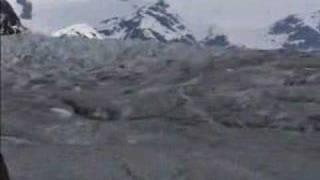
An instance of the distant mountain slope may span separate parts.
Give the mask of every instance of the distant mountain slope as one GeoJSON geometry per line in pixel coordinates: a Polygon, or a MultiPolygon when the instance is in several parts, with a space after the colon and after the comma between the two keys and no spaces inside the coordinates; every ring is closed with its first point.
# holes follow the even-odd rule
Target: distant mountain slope
{"type": "Polygon", "coordinates": [[[283,39],[282,46],[285,48],[295,48],[307,50],[320,49],[320,10],[309,14],[292,15],[280,20],[273,24],[269,31],[270,39],[273,40],[278,38],[283,39]]]}
{"type": "Polygon", "coordinates": [[[224,30],[219,30],[219,27],[215,26],[210,26],[208,30],[208,32],[206,36],[200,41],[201,44],[205,46],[212,46],[225,47],[230,45],[229,39],[227,35],[222,31],[224,30]]]}
{"type": "Polygon", "coordinates": [[[123,39],[135,39],[148,40],[152,39],[161,42],[182,42],[190,44],[194,44],[196,41],[192,34],[184,24],[183,21],[177,14],[173,12],[168,4],[161,1],[154,4],[150,4],[137,9],[138,10],[129,16],[125,17],[116,17],[105,20],[97,27],[98,31],[106,36],[106,38],[123,39]]]}
{"type": "Polygon", "coordinates": [[[21,23],[19,18],[10,4],[5,0],[0,0],[1,9],[0,16],[0,35],[9,35],[19,33],[25,29],[21,23]]]}
{"type": "Polygon", "coordinates": [[[52,34],[55,37],[83,37],[91,39],[103,39],[103,35],[98,32],[94,28],[87,24],[76,24],[62,29],[57,31],[52,34]]]}
{"type": "Polygon", "coordinates": [[[225,47],[231,44],[230,43],[228,40],[228,37],[225,35],[216,35],[214,36],[206,36],[201,42],[203,45],[208,46],[218,46],[225,47]]]}

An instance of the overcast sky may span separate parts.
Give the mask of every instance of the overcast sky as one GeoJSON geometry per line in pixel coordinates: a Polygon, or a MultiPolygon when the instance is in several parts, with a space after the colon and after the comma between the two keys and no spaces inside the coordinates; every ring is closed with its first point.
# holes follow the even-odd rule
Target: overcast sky
{"type": "MultiPolygon", "coordinates": [[[[215,24],[228,31],[239,29],[255,29],[264,27],[281,18],[293,13],[308,13],[313,11],[320,10],[320,0],[167,0],[171,5],[184,19],[191,29],[200,37],[210,24],[215,24]]],[[[121,15],[131,13],[133,4],[141,4],[145,2],[154,2],[157,0],[31,0],[34,5],[34,19],[28,25],[35,29],[46,32],[54,31],[65,26],[77,23],[85,23],[94,24],[100,21],[115,15],[121,15]]],[[[11,2],[16,0],[8,0],[11,2]]]]}

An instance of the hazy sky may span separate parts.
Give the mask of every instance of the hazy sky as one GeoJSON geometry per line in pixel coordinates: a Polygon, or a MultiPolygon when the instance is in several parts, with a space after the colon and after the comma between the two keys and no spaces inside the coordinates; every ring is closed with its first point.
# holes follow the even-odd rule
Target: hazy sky
{"type": "MultiPolygon", "coordinates": [[[[228,31],[238,29],[253,29],[265,27],[276,20],[292,13],[308,13],[313,11],[320,10],[320,0],[167,0],[172,6],[185,20],[191,29],[199,36],[204,33],[210,24],[215,24],[228,31]]],[[[127,14],[132,11],[132,5],[144,2],[154,2],[157,0],[31,0],[34,5],[34,19],[27,24],[38,30],[46,32],[53,31],[65,26],[77,23],[85,23],[94,24],[100,21],[115,15],[127,14]]],[[[16,0],[9,0],[10,2],[16,0]]]]}

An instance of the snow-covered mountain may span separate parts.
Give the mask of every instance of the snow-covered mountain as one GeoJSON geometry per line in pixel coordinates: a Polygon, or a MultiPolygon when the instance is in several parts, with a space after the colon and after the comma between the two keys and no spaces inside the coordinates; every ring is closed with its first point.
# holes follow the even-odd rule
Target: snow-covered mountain
{"type": "Polygon", "coordinates": [[[307,14],[303,14],[291,15],[274,23],[269,30],[269,39],[272,41],[277,41],[281,43],[283,48],[295,48],[299,49],[308,50],[320,49],[320,10],[315,12],[307,14]]]}
{"type": "Polygon", "coordinates": [[[19,18],[12,7],[7,0],[0,0],[1,9],[0,16],[0,35],[7,35],[19,33],[25,29],[21,23],[19,18]]]}
{"type": "Polygon", "coordinates": [[[59,30],[53,33],[52,36],[57,37],[82,37],[92,39],[102,39],[104,38],[102,34],[101,34],[95,29],[91,26],[87,24],[76,24],[71,26],[70,26],[59,30]]]}
{"type": "Polygon", "coordinates": [[[169,4],[162,1],[158,1],[157,3],[149,4],[137,9],[134,13],[128,16],[124,17],[115,17],[102,21],[97,28],[100,33],[104,34],[106,38],[123,39],[135,39],[148,40],[152,39],[161,42],[182,42],[190,44],[194,44],[196,41],[193,35],[189,29],[184,25],[182,18],[171,9],[169,4]]]}
{"type": "Polygon", "coordinates": [[[244,29],[235,29],[230,32],[226,32],[229,42],[234,45],[241,46],[254,49],[286,49],[313,50],[320,50],[320,11],[310,13],[289,15],[288,16],[268,25],[264,28],[252,30],[244,29]]]}

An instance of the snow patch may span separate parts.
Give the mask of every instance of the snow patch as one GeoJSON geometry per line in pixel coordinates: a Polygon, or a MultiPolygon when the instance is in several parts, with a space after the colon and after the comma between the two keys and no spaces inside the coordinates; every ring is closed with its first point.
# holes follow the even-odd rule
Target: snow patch
{"type": "Polygon", "coordinates": [[[89,25],[87,24],[76,24],[62,29],[57,31],[56,32],[52,34],[52,36],[57,37],[67,36],[72,37],[83,37],[91,39],[103,39],[104,37],[95,29],[89,25]]]}
{"type": "Polygon", "coordinates": [[[314,12],[310,14],[311,13],[305,13],[300,15],[296,15],[297,18],[302,20],[303,24],[310,27],[316,31],[320,33],[320,10],[315,12],[314,12]]]}

